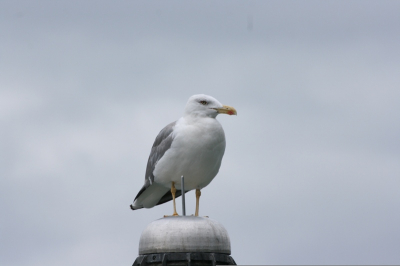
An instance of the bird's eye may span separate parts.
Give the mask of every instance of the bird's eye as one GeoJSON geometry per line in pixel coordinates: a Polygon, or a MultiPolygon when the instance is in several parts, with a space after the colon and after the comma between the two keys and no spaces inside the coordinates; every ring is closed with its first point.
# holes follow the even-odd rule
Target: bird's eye
{"type": "Polygon", "coordinates": [[[208,104],[207,101],[203,101],[205,100],[199,102],[203,105],[207,105],[208,104]]]}

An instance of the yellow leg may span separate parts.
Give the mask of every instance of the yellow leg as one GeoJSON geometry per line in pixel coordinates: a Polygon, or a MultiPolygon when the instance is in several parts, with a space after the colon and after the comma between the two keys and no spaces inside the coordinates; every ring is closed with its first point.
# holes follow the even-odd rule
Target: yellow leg
{"type": "Polygon", "coordinates": [[[178,216],[178,213],[176,211],[176,206],[175,199],[176,189],[174,185],[175,183],[176,182],[172,182],[171,189],[171,191],[173,199],[173,205],[174,211],[173,216],[178,216]]]}
{"type": "Polygon", "coordinates": [[[199,212],[199,199],[201,195],[201,193],[200,189],[196,189],[196,207],[195,216],[198,216],[199,212]]]}

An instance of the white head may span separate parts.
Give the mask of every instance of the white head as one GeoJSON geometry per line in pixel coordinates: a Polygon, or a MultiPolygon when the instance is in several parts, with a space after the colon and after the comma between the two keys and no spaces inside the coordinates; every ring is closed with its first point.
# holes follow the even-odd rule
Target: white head
{"type": "Polygon", "coordinates": [[[189,115],[193,116],[210,117],[214,118],[220,113],[232,115],[237,115],[235,108],[229,106],[223,105],[217,100],[210,96],[202,94],[197,94],[199,95],[194,95],[190,97],[186,105],[184,113],[185,116],[189,115]]]}

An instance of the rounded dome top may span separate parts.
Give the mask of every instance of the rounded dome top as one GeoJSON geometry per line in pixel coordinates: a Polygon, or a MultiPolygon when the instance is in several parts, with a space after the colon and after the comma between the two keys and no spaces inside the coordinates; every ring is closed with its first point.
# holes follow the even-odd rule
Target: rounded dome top
{"type": "Polygon", "coordinates": [[[230,239],[226,229],[218,222],[212,219],[203,217],[187,216],[172,216],[159,219],[150,223],[144,230],[140,238],[139,247],[139,254],[141,255],[154,253],[177,252],[208,252],[221,253],[230,255],[231,253],[230,239]]]}

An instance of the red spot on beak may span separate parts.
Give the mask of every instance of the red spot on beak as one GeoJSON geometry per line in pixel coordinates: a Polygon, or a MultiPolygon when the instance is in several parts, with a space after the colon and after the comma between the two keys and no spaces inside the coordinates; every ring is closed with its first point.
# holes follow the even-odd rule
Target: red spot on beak
{"type": "Polygon", "coordinates": [[[228,111],[228,115],[233,115],[235,113],[232,111],[228,111]]]}

